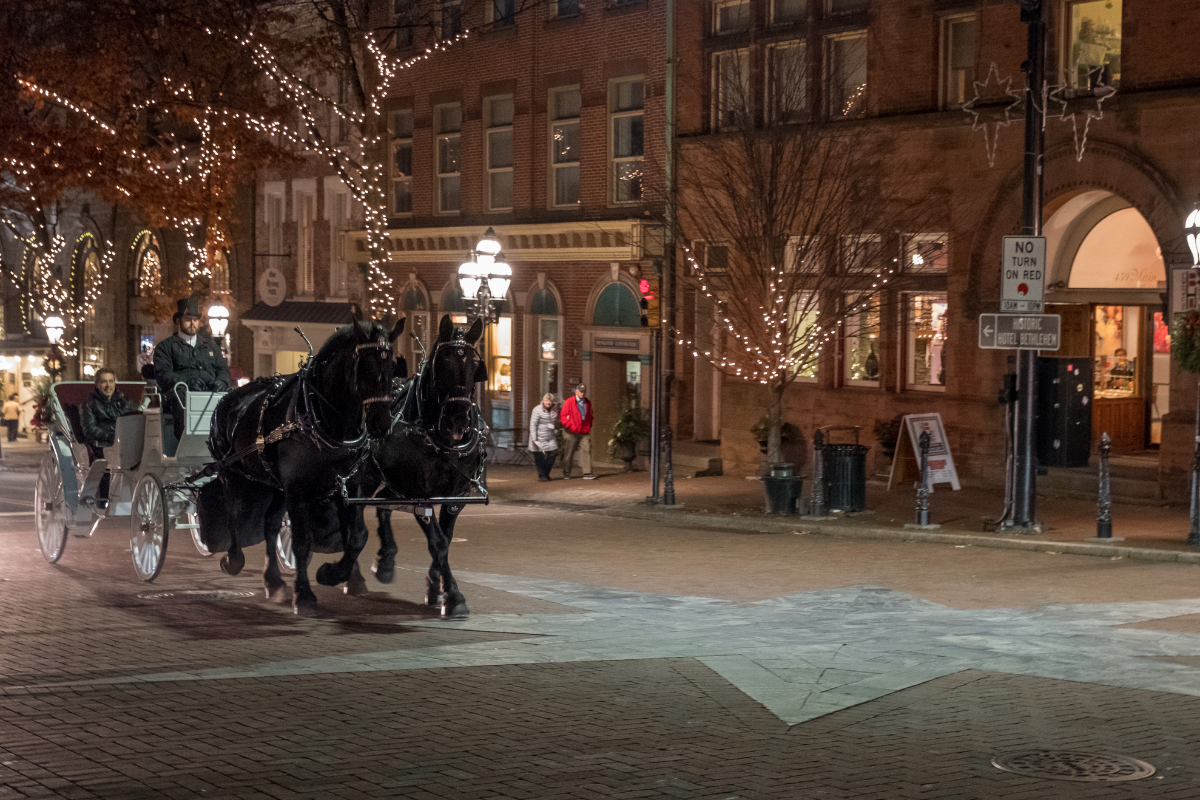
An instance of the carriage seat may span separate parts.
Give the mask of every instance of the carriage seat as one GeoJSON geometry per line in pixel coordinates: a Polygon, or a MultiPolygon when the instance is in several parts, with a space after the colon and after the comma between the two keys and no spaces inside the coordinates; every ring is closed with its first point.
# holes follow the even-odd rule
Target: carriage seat
{"type": "MultiPolygon", "coordinates": [[[[70,429],[66,431],[73,444],[85,444],[81,420],[81,408],[91,397],[95,387],[93,382],[65,382],[52,385],[56,401],[70,429]]],[[[123,393],[129,401],[135,405],[139,405],[142,399],[145,385],[139,382],[118,382],[117,390],[123,393]]]]}

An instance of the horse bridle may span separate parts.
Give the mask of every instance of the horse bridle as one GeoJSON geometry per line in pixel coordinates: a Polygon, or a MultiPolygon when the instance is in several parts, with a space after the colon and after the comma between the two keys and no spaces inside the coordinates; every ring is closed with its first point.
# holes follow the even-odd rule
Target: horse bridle
{"type": "MultiPolygon", "coordinates": [[[[383,337],[370,342],[356,345],[355,350],[355,361],[353,375],[353,382],[357,389],[358,368],[364,351],[378,351],[385,360],[390,356],[394,357],[391,346],[383,337]]],[[[389,380],[385,387],[385,394],[362,399],[361,403],[364,407],[372,403],[391,401],[391,395],[386,391],[391,388],[389,380]]]]}
{"type": "MultiPolygon", "coordinates": [[[[421,387],[418,393],[419,415],[423,423],[427,424],[424,413],[424,406],[427,401],[439,404],[439,415],[436,423],[429,427],[441,430],[448,408],[465,404],[469,415],[475,407],[474,395],[474,383],[469,383],[465,393],[455,393],[441,398],[435,394],[436,390],[433,379],[434,364],[442,348],[453,347],[458,348],[463,356],[467,348],[474,352],[477,360],[483,359],[476,348],[457,335],[452,339],[436,344],[433,350],[426,359],[419,376],[421,387]]],[[[463,444],[456,446],[438,446],[443,449],[452,450],[467,450],[475,444],[468,439],[464,439],[463,444]]]]}

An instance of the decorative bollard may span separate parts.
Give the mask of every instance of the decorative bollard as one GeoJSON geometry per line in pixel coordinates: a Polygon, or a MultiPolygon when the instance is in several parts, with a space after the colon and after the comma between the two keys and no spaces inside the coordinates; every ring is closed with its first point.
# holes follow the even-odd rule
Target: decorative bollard
{"type": "Polygon", "coordinates": [[[814,432],[813,441],[813,450],[814,464],[812,489],[808,517],[821,518],[825,516],[824,492],[824,478],[823,474],[824,462],[823,454],[824,446],[824,435],[819,429],[814,432]]]}
{"type": "Polygon", "coordinates": [[[1112,539],[1111,487],[1109,463],[1109,455],[1111,447],[1111,438],[1105,431],[1101,437],[1099,448],[1100,456],[1098,482],[1097,539],[1112,539]]]}
{"type": "MultiPolygon", "coordinates": [[[[1187,541],[1188,546],[1200,546],[1200,433],[1196,437],[1194,459],[1191,480],[1191,526],[1187,541]]],[[[1198,412],[1198,425],[1200,425],[1200,412],[1198,412]]],[[[1200,406],[1200,400],[1197,405],[1200,406]]]]}
{"type": "Polygon", "coordinates": [[[920,459],[920,484],[917,493],[916,524],[921,527],[929,526],[929,496],[928,455],[930,444],[930,434],[924,430],[919,437],[920,459]]]}

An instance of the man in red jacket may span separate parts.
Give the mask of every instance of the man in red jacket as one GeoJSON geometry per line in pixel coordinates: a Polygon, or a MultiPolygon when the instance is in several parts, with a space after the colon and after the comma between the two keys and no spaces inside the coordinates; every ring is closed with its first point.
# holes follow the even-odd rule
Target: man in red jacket
{"type": "Polygon", "coordinates": [[[577,449],[580,455],[580,464],[584,472],[583,479],[590,480],[595,478],[592,472],[592,461],[590,431],[593,419],[592,405],[586,397],[586,386],[581,383],[576,387],[574,396],[563,402],[560,414],[560,420],[564,428],[564,456],[563,461],[564,479],[570,479],[571,475],[573,458],[577,449]]]}

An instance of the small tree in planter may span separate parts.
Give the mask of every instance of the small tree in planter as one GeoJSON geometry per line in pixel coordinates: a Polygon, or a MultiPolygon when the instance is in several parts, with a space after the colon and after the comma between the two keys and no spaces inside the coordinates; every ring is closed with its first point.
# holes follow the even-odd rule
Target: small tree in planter
{"type": "Polygon", "coordinates": [[[645,410],[637,406],[629,406],[620,412],[614,424],[608,446],[609,456],[623,460],[626,464],[625,471],[633,471],[632,461],[636,458],[638,444],[650,434],[650,423],[645,410]]]}

